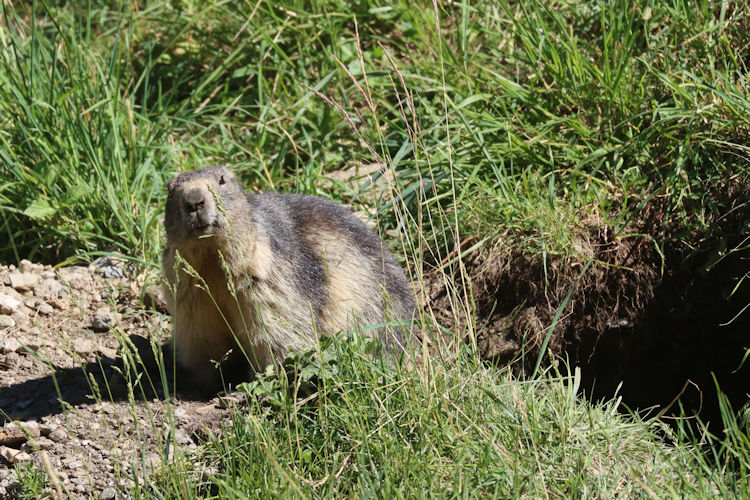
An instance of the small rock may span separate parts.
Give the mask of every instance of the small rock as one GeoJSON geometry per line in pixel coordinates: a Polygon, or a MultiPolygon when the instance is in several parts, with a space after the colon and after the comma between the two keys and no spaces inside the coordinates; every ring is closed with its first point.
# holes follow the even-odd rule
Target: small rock
{"type": "Polygon", "coordinates": [[[63,442],[68,440],[68,434],[64,429],[58,428],[49,433],[48,438],[57,443],[63,442]]]}
{"type": "Polygon", "coordinates": [[[62,462],[68,469],[72,469],[74,472],[78,469],[82,468],[83,464],[80,460],[74,457],[73,458],[69,458],[62,461],[62,462]]]}
{"type": "Polygon", "coordinates": [[[32,327],[27,330],[28,334],[24,339],[24,344],[30,349],[34,351],[38,351],[42,345],[42,333],[40,329],[36,327],[32,327]]]}
{"type": "Polygon", "coordinates": [[[59,428],[58,424],[51,422],[47,422],[49,423],[44,423],[40,425],[40,432],[42,436],[44,436],[48,437],[51,433],[59,428]]]}
{"type": "Polygon", "coordinates": [[[105,346],[101,346],[97,349],[102,357],[114,360],[116,358],[117,354],[117,349],[110,348],[105,346]]]}
{"type": "Polygon", "coordinates": [[[60,269],[60,275],[63,281],[67,283],[73,290],[80,290],[88,288],[91,289],[93,282],[92,278],[87,269],[77,266],[72,266],[70,267],[60,269]]]}
{"type": "Polygon", "coordinates": [[[53,299],[65,296],[66,294],[65,290],[62,284],[53,277],[43,279],[35,286],[34,291],[35,295],[46,300],[53,299]]]}
{"type": "Polygon", "coordinates": [[[28,273],[41,273],[44,269],[44,265],[40,264],[36,264],[26,259],[22,259],[20,263],[19,269],[23,272],[28,273]]]}
{"type": "Polygon", "coordinates": [[[0,315],[0,330],[4,329],[9,328],[15,327],[16,323],[16,322],[11,316],[5,315],[0,315]]]}
{"type": "Polygon", "coordinates": [[[48,303],[53,307],[59,310],[63,310],[67,309],[68,305],[67,301],[62,299],[47,299],[47,303],[48,303]]]}
{"type": "Polygon", "coordinates": [[[31,455],[25,452],[12,448],[4,446],[0,446],[0,457],[8,463],[11,464],[17,464],[23,462],[32,460],[31,455]]]}
{"type": "Polygon", "coordinates": [[[245,399],[242,393],[235,393],[219,396],[218,399],[218,405],[222,408],[227,409],[234,408],[240,405],[245,399]]]}
{"type": "Polygon", "coordinates": [[[54,310],[52,306],[46,302],[42,301],[41,302],[37,307],[37,311],[41,314],[47,316],[53,314],[54,310]]]}
{"type": "Polygon", "coordinates": [[[206,415],[217,412],[216,411],[216,406],[212,403],[211,403],[195,408],[194,412],[200,415],[206,415]]]}
{"type": "MultiPolygon", "coordinates": [[[[10,337],[5,340],[0,348],[0,352],[6,353],[15,352],[22,352],[24,349],[15,337],[10,337]]],[[[0,318],[4,318],[1,315],[0,318]]]]}
{"type": "Polygon", "coordinates": [[[89,270],[102,275],[107,278],[119,278],[124,276],[124,272],[123,269],[126,261],[118,258],[106,256],[102,256],[94,260],[90,266],[89,264],[89,270]]]}
{"type": "Polygon", "coordinates": [[[116,324],[119,315],[110,311],[109,307],[99,307],[96,311],[91,323],[91,328],[96,331],[107,331],[116,324]]]}
{"type": "Polygon", "coordinates": [[[27,444],[32,444],[32,449],[36,448],[42,450],[51,450],[55,445],[54,441],[45,437],[40,437],[27,444]]]}
{"type": "Polygon", "coordinates": [[[164,313],[168,313],[168,308],[167,293],[164,287],[163,287],[153,283],[147,285],[144,291],[143,302],[145,306],[157,311],[164,313]]]}
{"type": "Polygon", "coordinates": [[[155,453],[150,453],[145,457],[144,462],[145,469],[150,472],[155,472],[159,470],[162,464],[163,460],[161,456],[155,453]]]}
{"type": "Polygon", "coordinates": [[[32,290],[40,279],[39,275],[28,272],[13,271],[9,275],[11,287],[20,292],[32,290]]]}
{"type": "Polygon", "coordinates": [[[0,356],[0,369],[9,370],[14,368],[19,363],[20,357],[17,353],[13,352],[7,352],[4,356],[0,356]]]}
{"type": "Polygon", "coordinates": [[[73,348],[76,353],[82,356],[84,356],[92,353],[94,349],[94,344],[91,340],[83,338],[85,339],[78,339],[73,342],[73,348]]]}
{"type": "Polygon", "coordinates": [[[20,308],[22,304],[19,300],[9,295],[0,292],[0,314],[7,315],[11,314],[20,308]]]}
{"type": "Polygon", "coordinates": [[[117,492],[115,488],[111,486],[107,486],[100,492],[99,499],[102,500],[112,500],[116,499],[117,495],[117,492]]]}
{"type": "Polygon", "coordinates": [[[33,437],[40,437],[40,424],[34,421],[24,421],[19,423],[20,427],[25,430],[25,432],[33,437]]]}
{"type": "Polygon", "coordinates": [[[22,430],[13,425],[8,424],[0,430],[0,446],[5,446],[16,447],[27,441],[27,437],[22,430]]]}
{"type": "Polygon", "coordinates": [[[178,444],[183,446],[188,445],[193,443],[192,439],[183,429],[175,429],[175,439],[178,444]]]}

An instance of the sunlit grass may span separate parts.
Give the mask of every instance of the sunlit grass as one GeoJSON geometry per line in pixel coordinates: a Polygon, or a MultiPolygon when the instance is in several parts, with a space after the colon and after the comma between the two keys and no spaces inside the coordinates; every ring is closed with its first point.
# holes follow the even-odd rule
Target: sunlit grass
{"type": "MultiPolygon", "coordinates": [[[[629,2],[488,2],[439,4],[398,1],[184,2],[135,3],[76,2],[60,7],[4,3],[0,35],[0,249],[5,260],[51,260],[94,252],[117,251],[154,266],[158,261],[165,179],[177,171],[215,163],[230,165],[250,189],[274,189],[323,195],[370,212],[416,280],[433,267],[466,288],[459,243],[470,240],[469,249],[501,237],[521,253],[574,254],[576,229],[594,223],[623,231],[656,196],[667,203],[663,223],[650,236],[661,246],[665,237],[683,238],[690,249],[714,241],[714,221],[724,213],[725,191],[747,184],[749,103],[744,53],[750,43],[746,3],[629,2]],[[357,164],[379,167],[358,193],[326,178],[332,172],[357,164]],[[666,226],[685,229],[667,236],[666,226]]],[[[227,497],[253,495],[426,497],[455,495],[509,497],[746,495],[747,419],[725,407],[727,435],[674,438],[658,421],[619,413],[616,400],[595,405],[575,398],[578,376],[562,367],[528,382],[481,363],[461,332],[453,332],[447,349],[436,334],[437,354],[412,369],[391,369],[360,355],[356,341],[328,345],[328,366],[299,355],[299,370],[317,368],[314,391],[301,396],[294,378],[268,379],[222,437],[206,445],[204,459],[214,475],[195,474],[187,463],[174,463],[146,482],[143,496],[227,497]],[[695,446],[713,440],[709,452],[695,446]]],[[[463,317],[473,318],[469,293],[453,303],[463,317]]],[[[37,491],[38,477],[28,475],[28,490],[37,491]]]]}

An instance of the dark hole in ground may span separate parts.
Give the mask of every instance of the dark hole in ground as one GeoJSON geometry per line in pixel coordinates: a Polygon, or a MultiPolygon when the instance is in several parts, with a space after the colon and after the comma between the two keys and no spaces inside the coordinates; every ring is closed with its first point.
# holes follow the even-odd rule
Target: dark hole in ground
{"type": "MultiPolygon", "coordinates": [[[[570,366],[581,366],[584,394],[598,399],[620,394],[629,409],[668,408],[667,415],[679,413],[681,403],[687,415],[698,414],[703,422],[721,422],[714,376],[735,409],[747,403],[750,390],[750,361],[739,367],[750,344],[750,306],[750,279],[750,204],[744,195],[730,197],[711,232],[715,239],[690,235],[704,246],[690,248],[686,237],[672,239],[662,256],[655,243],[671,230],[664,228],[664,204],[652,203],[642,214],[642,219],[618,235],[610,228],[592,224],[577,236],[577,257],[552,258],[503,252],[500,246],[471,255],[466,262],[476,305],[478,347],[485,358],[496,363],[511,363],[516,372],[531,373],[544,338],[568,292],[575,288],[550,338],[548,352],[567,359],[570,366]],[[589,269],[581,274],[589,258],[594,259],[589,269]],[[670,405],[679,395],[679,404],[670,405]]],[[[429,297],[441,323],[455,327],[455,317],[444,289],[436,285],[429,297]]]]}

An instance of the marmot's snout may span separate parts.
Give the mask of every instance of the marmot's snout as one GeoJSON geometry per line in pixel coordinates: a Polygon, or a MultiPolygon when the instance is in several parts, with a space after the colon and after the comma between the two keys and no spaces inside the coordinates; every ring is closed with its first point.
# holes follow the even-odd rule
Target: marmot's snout
{"type": "Polygon", "coordinates": [[[212,193],[204,186],[196,186],[185,192],[183,196],[183,210],[185,215],[185,219],[188,229],[201,229],[217,225],[218,221],[218,215],[212,193]]]}
{"type": "Polygon", "coordinates": [[[165,225],[168,246],[183,250],[188,246],[205,244],[204,237],[223,234],[230,218],[226,210],[242,210],[243,203],[247,203],[242,189],[233,173],[224,166],[211,166],[195,171],[183,172],[167,182],[168,194],[165,209],[165,225]]]}
{"type": "Polygon", "coordinates": [[[213,232],[221,226],[220,213],[218,206],[216,189],[212,190],[208,183],[202,180],[186,182],[180,185],[173,186],[170,192],[171,199],[168,201],[176,205],[175,209],[179,211],[180,217],[173,219],[174,229],[181,225],[184,236],[188,238],[202,236],[213,232]]]}

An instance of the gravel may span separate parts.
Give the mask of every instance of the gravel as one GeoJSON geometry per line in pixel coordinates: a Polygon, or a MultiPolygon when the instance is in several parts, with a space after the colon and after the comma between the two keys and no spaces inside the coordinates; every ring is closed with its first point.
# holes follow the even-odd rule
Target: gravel
{"type": "MultiPolygon", "coordinates": [[[[18,464],[31,462],[46,479],[45,494],[53,496],[56,481],[74,497],[109,499],[129,497],[126,489],[163,466],[163,452],[167,449],[170,460],[178,453],[204,469],[211,466],[200,462],[200,437],[219,433],[237,402],[233,396],[208,400],[196,400],[184,395],[171,396],[168,405],[159,386],[154,391],[145,373],[127,375],[122,359],[123,344],[150,347],[150,341],[163,342],[169,334],[169,320],[161,313],[153,276],[147,276],[121,259],[102,256],[88,266],[53,267],[25,261],[20,266],[0,265],[0,498],[14,495],[21,485],[15,469],[18,464]],[[149,304],[151,308],[141,304],[141,296],[149,304]],[[149,290],[142,292],[147,282],[149,290]]],[[[151,376],[155,386],[160,377],[151,376]]]]}

